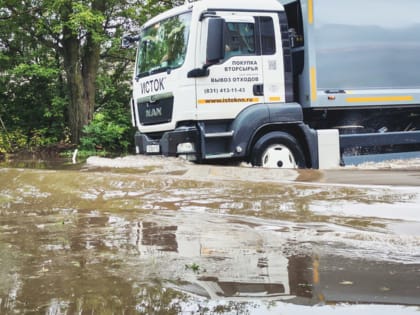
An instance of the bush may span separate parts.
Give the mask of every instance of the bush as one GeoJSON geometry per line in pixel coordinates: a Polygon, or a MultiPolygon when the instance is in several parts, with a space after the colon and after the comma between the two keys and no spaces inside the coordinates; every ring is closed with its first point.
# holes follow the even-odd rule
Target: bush
{"type": "Polygon", "coordinates": [[[121,122],[106,113],[99,112],[94,115],[94,118],[91,123],[84,128],[84,135],[79,142],[81,142],[80,149],[83,151],[87,151],[91,152],[102,151],[106,155],[110,153],[119,154],[124,153],[128,153],[130,147],[132,147],[132,128],[129,123],[130,122],[128,116],[126,121],[121,122]]]}

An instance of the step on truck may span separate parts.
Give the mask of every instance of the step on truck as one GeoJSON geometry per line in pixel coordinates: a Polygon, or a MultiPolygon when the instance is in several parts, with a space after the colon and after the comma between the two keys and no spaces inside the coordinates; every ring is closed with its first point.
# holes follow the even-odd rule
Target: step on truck
{"type": "Polygon", "coordinates": [[[137,34],[123,36],[122,46],[137,46],[131,107],[133,125],[137,127],[135,138],[135,149],[137,154],[158,154],[166,156],[182,156],[198,162],[247,162],[255,166],[278,168],[325,168],[338,166],[343,160],[343,155],[420,151],[420,35],[420,0],[385,1],[345,0],[201,0],[184,4],[154,17],[142,26],[137,34]]]}

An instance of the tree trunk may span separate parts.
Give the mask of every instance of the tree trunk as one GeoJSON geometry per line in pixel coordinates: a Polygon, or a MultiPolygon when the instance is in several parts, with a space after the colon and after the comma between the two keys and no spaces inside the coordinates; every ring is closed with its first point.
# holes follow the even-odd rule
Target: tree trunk
{"type": "Polygon", "coordinates": [[[93,118],[95,104],[96,82],[99,64],[100,52],[100,47],[98,43],[93,40],[91,34],[87,34],[86,42],[83,50],[82,61],[83,92],[83,100],[85,104],[86,113],[88,122],[90,122],[93,118]]]}
{"type": "MultiPolygon", "coordinates": [[[[91,32],[87,33],[82,41],[75,32],[66,26],[63,26],[63,41],[62,39],[64,65],[66,74],[69,97],[68,116],[72,143],[78,144],[83,134],[83,128],[90,123],[93,118],[95,104],[96,82],[99,64],[100,52],[100,45],[99,41],[95,41],[91,32]]],[[[93,2],[92,6],[96,6],[96,9],[104,9],[102,0],[97,3],[93,2]]]]}
{"type": "Polygon", "coordinates": [[[83,83],[81,70],[80,51],[80,44],[76,35],[72,33],[72,31],[66,27],[64,27],[63,34],[63,56],[66,75],[69,98],[68,114],[69,120],[69,125],[71,133],[71,138],[72,142],[78,144],[80,139],[83,126],[88,122],[87,118],[84,113],[83,98],[83,83]]]}

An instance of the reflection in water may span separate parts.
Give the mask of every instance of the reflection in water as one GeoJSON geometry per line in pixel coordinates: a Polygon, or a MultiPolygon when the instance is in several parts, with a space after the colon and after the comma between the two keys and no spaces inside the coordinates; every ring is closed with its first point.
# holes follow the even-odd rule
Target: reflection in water
{"type": "Polygon", "coordinates": [[[290,290],[290,294],[299,297],[307,298],[311,299],[313,296],[313,282],[318,282],[319,278],[314,280],[317,270],[313,269],[311,264],[312,260],[309,256],[298,255],[294,255],[289,257],[288,270],[290,290]]]}
{"type": "Polygon", "coordinates": [[[141,237],[141,245],[155,247],[159,250],[164,251],[171,251],[176,252],[178,251],[178,247],[176,239],[177,226],[160,226],[154,222],[141,221],[143,222],[138,223],[139,230],[141,237]]]}
{"type": "Polygon", "coordinates": [[[204,182],[156,176],[111,173],[0,169],[0,313],[67,314],[82,313],[125,314],[247,314],[262,310],[276,314],[282,305],[317,305],[321,303],[381,303],[419,305],[420,264],[415,261],[419,245],[418,233],[402,239],[387,230],[392,221],[370,217],[353,217],[338,213],[333,215],[313,212],[323,202],[332,208],[360,205],[369,213],[387,205],[412,203],[417,197],[416,193],[376,188],[338,187],[294,184],[262,184],[239,182],[204,182]],[[389,241],[388,247],[379,247],[374,237],[389,241]],[[401,254],[396,260],[378,258],[401,254]]]}
{"type": "Polygon", "coordinates": [[[0,167],[26,168],[35,169],[79,169],[80,165],[73,164],[69,158],[64,158],[60,156],[60,152],[52,148],[51,150],[47,150],[38,152],[22,152],[15,154],[11,154],[3,155],[0,151],[0,167]]]}

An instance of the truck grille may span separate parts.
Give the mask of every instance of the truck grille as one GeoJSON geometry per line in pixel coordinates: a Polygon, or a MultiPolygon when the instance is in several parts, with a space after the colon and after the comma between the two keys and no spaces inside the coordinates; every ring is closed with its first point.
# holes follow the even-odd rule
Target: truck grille
{"type": "Polygon", "coordinates": [[[138,108],[139,118],[141,125],[150,125],[169,122],[172,120],[173,104],[173,97],[168,97],[170,98],[165,98],[157,100],[153,102],[146,102],[137,104],[138,108]]]}

